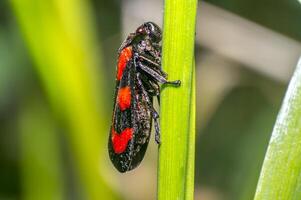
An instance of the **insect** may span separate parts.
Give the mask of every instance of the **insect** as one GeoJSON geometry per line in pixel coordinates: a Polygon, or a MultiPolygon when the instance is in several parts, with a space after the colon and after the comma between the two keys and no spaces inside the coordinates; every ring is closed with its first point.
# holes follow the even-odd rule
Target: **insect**
{"type": "Polygon", "coordinates": [[[148,145],[151,132],[152,122],[154,119],[155,135],[155,140],[160,145],[160,135],[159,116],[153,105],[153,97],[157,97],[159,103],[160,88],[159,84],[170,84],[176,86],[180,86],[180,80],[172,81],[167,81],[167,74],[161,68],[161,47],[160,43],[162,38],[159,26],[152,22],[146,22],[137,28],[135,32],[130,34],[122,44],[118,51],[118,55],[116,79],[115,101],[113,111],[112,123],[109,136],[108,146],[109,156],[112,162],[119,172],[125,172],[133,169],[139,165],[143,158],[148,145]]]}

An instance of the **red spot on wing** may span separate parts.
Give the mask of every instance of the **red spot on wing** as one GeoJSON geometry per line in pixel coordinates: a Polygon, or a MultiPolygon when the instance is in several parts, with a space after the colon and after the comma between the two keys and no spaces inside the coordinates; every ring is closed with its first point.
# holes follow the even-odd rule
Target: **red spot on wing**
{"type": "Polygon", "coordinates": [[[128,128],[124,129],[119,135],[112,127],[112,138],[111,136],[114,152],[117,154],[119,154],[123,153],[126,149],[127,145],[129,141],[132,137],[133,135],[133,128],[128,128]]]}
{"type": "Polygon", "coordinates": [[[127,63],[132,57],[132,50],[131,46],[124,48],[121,52],[119,56],[117,67],[117,80],[120,80],[123,74],[123,72],[125,68],[127,63]]]}
{"type": "Polygon", "coordinates": [[[129,86],[125,86],[127,87],[120,88],[118,92],[117,101],[121,111],[123,111],[130,107],[131,103],[131,90],[129,86]]]}

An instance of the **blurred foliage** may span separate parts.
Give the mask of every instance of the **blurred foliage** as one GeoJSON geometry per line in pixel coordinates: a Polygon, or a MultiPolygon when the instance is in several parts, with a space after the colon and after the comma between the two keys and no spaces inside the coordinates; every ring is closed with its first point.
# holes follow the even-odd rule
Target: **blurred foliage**
{"type": "Polygon", "coordinates": [[[65,122],[69,130],[67,135],[67,139],[70,144],[77,168],[85,190],[84,197],[90,199],[101,199],[99,198],[113,199],[114,195],[101,175],[100,171],[100,167],[106,167],[103,163],[107,131],[104,131],[108,120],[105,116],[105,100],[97,94],[104,93],[101,81],[105,82],[103,74],[97,64],[101,59],[100,54],[95,45],[97,42],[94,29],[89,2],[79,0],[77,1],[56,1],[56,0],[44,2],[16,0],[11,2],[27,44],[36,64],[38,74],[41,79],[47,95],[58,117],[65,122]]]}
{"type": "Polygon", "coordinates": [[[103,73],[106,74],[106,80],[109,81],[105,83],[105,87],[107,88],[105,97],[110,101],[106,102],[111,106],[108,106],[109,112],[111,112],[111,108],[113,108],[113,93],[115,85],[114,81],[110,81],[115,79],[115,73],[117,58],[117,51],[122,41],[121,38],[121,30],[122,26],[121,21],[121,2],[118,0],[92,0],[92,4],[95,15],[97,32],[102,45],[100,47],[102,50],[103,66],[103,73]]]}
{"type": "MultiPolygon", "coordinates": [[[[91,198],[98,199],[96,195],[105,197],[106,186],[101,184],[100,172],[105,173],[105,164],[99,155],[106,155],[106,138],[107,134],[106,127],[109,120],[106,113],[110,110],[109,106],[105,106],[106,98],[110,98],[110,92],[105,96],[100,96],[101,91],[99,81],[101,76],[106,77],[100,72],[99,63],[101,57],[100,42],[96,42],[92,22],[90,16],[91,12],[87,2],[48,2],[31,4],[30,1],[14,1],[15,10],[18,14],[22,29],[25,33],[26,43],[30,48],[29,54],[25,48],[18,29],[14,20],[15,16],[9,7],[9,1],[0,1],[0,123],[1,127],[0,156],[0,198],[10,198],[17,199],[21,196],[20,189],[21,180],[19,172],[22,168],[22,178],[25,188],[24,195],[32,199],[25,189],[31,187],[25,183],[35,183],[32,187],[40,186],[41,191],[51,199],[51,196],[43,186],[49,185],[48,192],[56,185],[48,179],[47,175],[43,176],[43,168],[33,168],[39,165],[38,160],[34,160],[30,153],[30,147],[34,149],[36,143],[38,150],[35,157],[46,158],[39,162],[51,162],[48,166],[65,165],[73,165],[66,168],[70,171],[75,163],[77,172],[69,173],[59,178],[68,178],[68,176],[77,176],[79,168],[84,185],[80,186],[72,185],[73,189],[68,186],[69,195],[79,198],[88,194],[82,193],[82,186],[86,186],[91,198]],[[60,127],[69,127],[68,131],[64,128],[60,131],[69,132],[67,145],[71,145],[73,150],[68,152],[76,156],[70,163],[54,159],[51,160],[51,154],[47,158],[47,152],[53,152],[49,150],[53,145],[60,146],[59,140],[47,139],[47,132],[50,139],[55,133],[51,127],[49,120],[43,120],[43,112],[36,109],[35,101],[31,104],[25,104],[21,101],[35,100],[33,98],[44,99],[43,95],[47,95],[47,101],[51,102],[56,114],[54,116],[60,127]],[[19,117],[18,115],[25,112],[22,117],[22,130],[32,136],[20,139],[21,144],[25,140],[25,145],[19,147],[18,139],[20,130],[14,125],[19,117]],[[38,71],[33,71],[32,64],[29,58],[30,53],[34,56],[38,71]],[[18,162],[28,155],[32,158],[25,162],[18,162]],[[34,142],[38,137],[45,138],[39,144],[34,142]],[[77,18],[76,24],[68,23],[77,18]],[[38,80],[37,75],[41,77],[42,86],[38,80]],[[93,139],[88,135],[94,134],[93,139]],[[71,134],[77,134],[78,138],[71,134]],[[104,146],[100,148],[100,142],[104,146]],[[34,176],[38,173],[42,176],[34,176]],[[35,129],[40,129],[40,133],[35,129]],[[84,143],[86,147],[81,147],[84,143]],[[90,186],[94,183],[94,187],[90,186]]],[[[116,46],[109,46],[105,50],[116,51],[116,46]]],[[[115,52],[113,56],[107,58],[104,62],[115,60],[115,52]]],[[[119,2],[105,4],[119,7],[119,2]]],[[[119,21],[118,14],[114,18],[115,22],[119,21]]],[[[42,193],[35,192],[37,199],[42,199],[37,196],[42,193]]],[[[118,31],[115,43],[119,42],[118,31]]],[[[50,107],[47,103],[39,107],[50,107]]],[[[110,69],[115,71],[115,63],[110,69]]],[[[117,9],[112,14],[121,12],[117,9]]],[[[53,196],[58,191],[53,189],[53,196]]],[[[110,88],[113,84],[105,84],[110,88]]],[[[55,187],[60,187],[62,181],[55,187]]],[[[118,26],[112,31],[119,30],[118,26]]],[[[101,21],[107,21],[103,17],[101,21]]]]}
{"type": "Polygon", "coordinates": [[[255,22],[293,38],[301,42],[301,28],[300,24],[301,14],[301,8],[300,3],[296,0],[289,0],[291,1],[283,0],[242,0],[244,1],[230,0],[226,1],[222,0],[204,0],[229,11],[255,22]]]}
{"type": "Polygon", "coordinates": [[[207,188],[216,189],[221,193],[222,199],[235,200],[245,200],[253,198],[261,167],[272,128],[278,110],[279,100],[277,97],[283,93],[283,87],[279,84],[253,73],[243,70],[241,76],[243,77],[240,84],[232,89],[225,97],[219,106],[208,124],[201,132],[197,140],[198,145],[196,152],[197,156],[196,165],[196,183],[201,186],[206,186],[207,188]],[[272,102],[268,97],[275,97],[272,102]]]}
{"type": "Polygon", "coordinates": [[[13,16],[8,7],[7,1],[0,1],[0,178],[0,199],[18,199],[21,192],[21,184],[19,148],[18,139],[19,135],[18,126],[16,126],[18,115],[18,110],[20,103],[24,96],[28,95],[28,91],[36,88],[34,84],[36,80],[32,75],[32,72],[30,68],[30,62],[27,56],[23,42],[20,37],[17,28],[13,22],[12,17],[13,16]]]}
{"type": "Polygon", "coordinates": [[[47,106],[39,100],[40,98],[31,97],[30,101],[22,105],[22,110],[20,114],[19,124],[20,130],[20,148],[21,158],[20,156],[22,175],[22,199],[27,200],[39,199],[48,200],[61,200],[66,199],[64,194],[65,190],[65,176],[63,176],[63,165],[58,133],[55,123],[49,111],[46,110],[47,106]]]}

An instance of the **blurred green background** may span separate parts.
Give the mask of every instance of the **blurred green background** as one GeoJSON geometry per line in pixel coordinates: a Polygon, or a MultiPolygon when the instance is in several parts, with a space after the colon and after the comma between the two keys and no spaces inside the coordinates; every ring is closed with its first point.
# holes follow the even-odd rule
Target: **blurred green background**
{"type": "MultiPolygon", "coordinates": [[[[33,199],[104,199],[153,200],[156,194],[157,147],[153,139],[140,167],[126,174],[119,174],[113,167],[108,158],[106,146],[110,123],[113,102],[115,69],[117,50],[127,34],[146,21],[153,21],[162,25],[163,1],[129,0],[122,1],[114,0],[63,0],[36,1],[32,0],[1,0],[0,5],[0,200],[33,199]]],[[[197,110],[196,171],[195,186],[195,199],[210,200],[245,200],[253,198],[257,181],[264,155],[286,86],[301,54],[301,4],[296,0],[243,0],[237,1],[207,0],[199,2],[196,38],[197,110]]]]}

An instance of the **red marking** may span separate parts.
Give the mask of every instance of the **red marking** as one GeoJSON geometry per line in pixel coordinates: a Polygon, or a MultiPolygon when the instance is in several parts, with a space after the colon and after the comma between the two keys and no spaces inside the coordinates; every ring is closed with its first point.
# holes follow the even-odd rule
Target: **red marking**
{"type": "Polygon", "coordinates": [[[118,98],[117,100],[121,111],[123,111],[130,107],[131,103],[131,90],[129,86],[125,86],[127,87],[121,88],[119,89],[117,98],[118,98]]]}
{"type": "Polygon", "coordinates": [[[117,154],[119,154],[123,153],[126,149],[127,145],[129,141],[132,137],[133,135],[133,128],[128,128],[124,129],[119,135],[112,127],[112,138],[111,136],[114,152],[117,154]]]}
{"type": "Polygon", "coordinates": [[[125,69],[127,63],[132,57],[132,50],[131,46],[124,48],[121,52],[118,60],[117,69],[117,80],[120,80],[123,74],[124,69],[125,69]]]}

